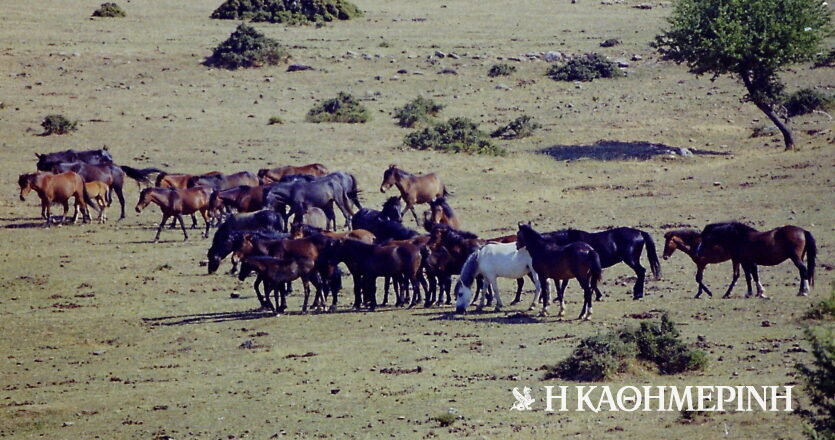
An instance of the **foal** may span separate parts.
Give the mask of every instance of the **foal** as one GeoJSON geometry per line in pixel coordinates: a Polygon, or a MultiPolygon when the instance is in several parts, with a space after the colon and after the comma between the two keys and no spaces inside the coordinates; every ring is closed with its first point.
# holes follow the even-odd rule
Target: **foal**
{"type": "Polygon", "coordinates": [[[51,227],[51,203],[60,203],[63,207],[62,225],[65,221],[69,208],[69,199],[74,197],[74,212],[72,223],[77,221],[80,205],[85,223],[89,215],[86,202],[84,181],[80,175],[72,171],[59,174],[39,171],[34,173],[20,175],[18,181],[20,189],[20,200],[25,202],[25,197],[29,192],[34,190],[41,200],[41,217],[46,220],[45,227],[51,227]]]}
{"type": "Polygon", "coordinates": [[[105,209],[111,204],[111,200],[109,198],[109,187],[104,183],[99,181],[85,182],[85,188],[90,200],[98,206],[99,214],[98,220],[100,224],[104,224],[107,218],[106,216],[105,209]]]}

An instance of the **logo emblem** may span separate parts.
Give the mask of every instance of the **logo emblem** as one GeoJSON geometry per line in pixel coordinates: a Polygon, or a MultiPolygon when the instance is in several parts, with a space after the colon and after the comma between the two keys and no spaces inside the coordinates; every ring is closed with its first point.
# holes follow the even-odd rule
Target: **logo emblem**
{"type": "Polygon", "coordinates": [[[524,387],[522,392],[519,391],[518,388],[514,388],[512,392],[517,401],[512,406],[510,410],[525,411],[531,411],[530,405],[536,401],[530,396],[531,390],[529,387],[524,387]]]}

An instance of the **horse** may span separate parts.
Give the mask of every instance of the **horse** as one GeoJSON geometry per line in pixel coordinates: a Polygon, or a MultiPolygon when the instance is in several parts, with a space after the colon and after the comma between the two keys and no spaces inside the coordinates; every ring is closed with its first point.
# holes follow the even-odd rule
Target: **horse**
{"type": "Polygon", "coordinates": [[[321,234],[337,240],[352,239],[364,242],[370,244],[374,244],[376,240],[374,234],[369,231],[362,229],[353,229],[349,231],[338,233],[330,231],[327,231],[321,228],[306,224],[292,224],[290,232],[290,238],[301,238],[316,234],[321,234]]]}
{"type": "Polygon", "coordinates": [[[210,205],[213,212],[218,212],[229,209],[234,209],[238,212],[253,212],[263,209],[264,205],[264,194],[266,189],[264,185],[251,186],[247,185],[241,185],[227,189],[213,192],[210,199],[210,205]]]}
{"type": "Polygon", "coordinates": [[[126,166],[118,166],[114,164],[91,165],[83,162],[70,162],[54,164],[51,170],[55,174],[71,171],[78,173],[86,182],[99,181],[107,184],[110,189],[115,192],[120,203],[121,207],[120,220],[125,219],[125,202],[123,192],[123,188],[125,176],[132,178],[139,184],[150,184],[148,177],[149,174],[161,171],[155,168],[136,169],[126,166]]]}
{"type": "MultiPolygon", "coordinates": [[[[468,257],[462,268],[460,276],[455,286],[456,304],[456,313],[464,313],[472,298],[472,292],[471,288],[477,275],[481,275],[485,278],[496,300],[495,312],[500,311],[503,306],[497,283],[497,277],[520,279],[526,275],[531,274],[535,285],[535,293],[534,302],[538,298],[541,289],[540,282],[533,267],[532,258],[526,248],[517,249],[516,243],[487,243],[468,257]]],[[[478,310],[483,309],[486,295],[482,295],[478,310]]]]}
{"type": "Polygon", "coordinates": [[[283,177],[291,175],[308,175],[316,177],[324,176],[329,173],[327,167],[319,163],[314,163],[301,166],[286,166],[269,169],[259,169],[257,175],[263,184],[266,184],[280,181],[283,177]]]}
{"type": "MultiPolygon", "coordinates": [[[[288,234],[284,233],[268,231],[232,231],[232,259],[233,269],[229,272],[232,274],[236,273],[237,262],[242,262],[247,256],[266,255],[270,254],[267,248],[264,244],[288,238],[288,234]]],[[[276,311],[268,299],[270,289],[277,287],[275,286],[267,286],[266,295],[263,295],[259,287],[263,282],[263,278],[259,276],[256,280],[253,286],[262,309],[270,309],[276,311]]],[[[244,281],[251,271],[251,267],[244,267],[242,263],[242,270],[246,273],[239,273],[239,280],[244,281]]],[[[288,283],[287,287],[289,292],[291,286],[288,283]]]]}
{"type": "Polygon", "coordinates": [[[106,215],[105,210],[111,204],[112,200],[110,200],[109,189],[105,183],[97,181],[85,182],[85,189],[88,196],[92,203],[87,203],[93,206],[98,206],[99,214],[98,221],[100,224],[104,224],[106,220],[106,215]]]}
{"type": "MultiPolygon", "coordinates": [[[[696,250],[701,242],[701,231],[694,229],[681,229],[664,233],[665,245],[663,255],[663,259],[667,260],[677,249],[688,255],[697,267],[695,278],[699,288],[694,298],[699,298],[704,290],[711,297],[713,296],[710,290],[703,282],[703,275],[705,267],[710,264],[716,264],[731,260],[731,255],[724,248],[717,246],[712,247],[708,249],[703,249],[703,255],[700,256],[696,254],[696,250]]],[[[733,273],[734,278],[738,278],[739,274],[739,262],[733,262],[733,273]]],[[[730,295],[730,290],[723,296],[726,298],[730,295]]]]}
{"type": "Polygon", "coordinates": [[[424,225],[428,222],[448,225],[456,229],[460,229],[460,221],[454,211],[449,205],[444,197],[439,197],[430,202],[430,210],[424,215],[426,222],[425,220],[424,225]]]}
{"type": "Polygon", "coordinates": [[[393,164],[384,172],[380,190],[383,194],[393,185],[397,187],[405,204],[405,206],[401,212],[401,217],[407,210],[411,211],[417,224],[420,225],[414,206],[417,204],[429,203],[439,197],[445,197],[449,195],[444,184],[436,174],[432,173],[424,175],[415,175],[398,168],[393,164]]]}
{"type": "MultiPolygon", "coordinates": [[[[756,284],[758,297],[766,298],[764,289],[759,281],[757,266],[775,266],[789,259],[797,267],[801,282],[797,296],[806,296],[809,292],[809,285],[814,286],[815,261],[817,252],[816,242],[811,232],[796,226],[788,225],[762,232],[742,223],[734,222],[717,223],[706,225],[701,234],[702,240],[696,251],[697,256],[701,257],[708,254],[711,247],[720,247],[730,254],[732,260],[741,265],[745,274],[748,290],[746,297],[752,296],[751,283],[752,276],[756,284]],[[805,253],[807,264],[802,263],[805,253]]],[[[726,294],[728,297],[738,277],[736,273],[726,294]]]]}
{"type": "Polygon", "coordinates": [[[38,160],[36,166],[38,171],[51,171],[55,165],[62,163],[79,162],[83,162],[92,165],[102,165],[113,164],[114,160],[106,148],[104,149],[78,151],[71,149],[53,153],[48,153],[44,154],[34,153],[38,160]]]}
{"type": "MultiPolygon", "coordinates": [[[[189,174],[160,172],[155,182],[155,187],[165,188],[184,189],[188,188],[188,181],[196,175],[189,174]]],[[[212,171],[196,176],[201,177],[222,174],[218,171],[212,171]]]]}
{"type": "Polygon", "coordinates": [[[365,208],[361,209],[352,217],[351,222],[352,228],[357,229],[365,229],[373,233],[377,238],[379,243],[390,240],[399,240],[411,238],[420,235],[417,231],[408,228],[402,225],[399,207],[400,203],[400,197],[391,197],[384,203],[382,211],[365,208]]]}
{"type": "MultiPolygon", "coordinates": [[[[527,224],[519,224],[516,245],[517,249],[526,248],[530,254],[535,272],[543,289],[543,306],[541,314],[546,316],[549,298],[548,279],[553,279],[557,286],[560,280],[576,278],[584,291],[584,300],[582,309],[578,319],[589,320],[592,313],[592,296],[595,291],[599,294],[597,285],[602,275],[602,267],[600,258],[592,246],[584,242],[579,241],[566,245],[560,245],[547,239],[527,224]]],[[[558,298],[560,309],[558,316],[563,316],[565,309],[563,291],[558,291],[558,298]]],[[[529,310],[535,309],[537,298],[535,295],[529,310]]]]}
{"type": "Polygon", "coordinates": [[[222,173],[212,174],[207,174],[199,176],[193,176],[187,180],[187,187],[202,186],[207,186],[217,191],[221,191],[242,185],[255,186],[261,184],[256,175],[248,171],[242,171],[240,172],[228,175],[222,173]]]}
{"type": "MultiPolygon", "coordinates": [[[[421,300],[420,290],[416,290],[410,299],[407,293],[402,288],[403,280],[386,277],[384,285],[384,297],[382,305],[386,305],[388,300],[390,285],[394,285],[396,297],[396,302],[395,306],[403,306],[408,303],[411,308],[421,300]]],[[[421,258],[423,261],[424,251],[430,238],[428,235],[420,235],[400,240],[387,240],[379,244],[383,246],[390,246],[409,245],[416,246],[421,253],[421,258]]],[[[427,292],[427,302],[426,307],[429,307],[429,289],[427,285],[426,279],[423,273],[419,273],[418,277],[419,285],[423,287],[425,292],[427,292]]]]}
{"type": "Polygon", "coordinates": [[[89,215],[87,204],[88,199],[82,177],[76,173],[71,171],[59,174],[39,171],[34,173],[23,174],[19,176],[18,181],[20,192],[19,196],[21,201],[25,201],[25,197],[29,192],[34,190],[41,200],[41,217],[46,220],[45,227],[51,227],[51,203],[60,203],[63,207],[63,212],[61,223],[65,223],[69,207],[68,200],[74,197],[74,212],[72,223],[77,221],[80,205],[85,223],[89,215]]]}
{"type": "MultiPolygon", "coordinates": [[[[315,276],[314,261],[308,258],[300,257],[292,257],[281,259],[270,256],[252,256],[244,259],[242,263],[253,268],[266,281],[275,288],[275,315],[281,315],[287,308],[286,301],[287,292],[283,285],[297,279],[302,279],[305,294],[305,303],[303,307],[303,314],[307,309],[307,305],[310,289],[309,284],[315,276]]],[[[269,304],[268,294],[265,301],[269,304]]]]}
{"type": "Polygon", "coordinates": [[[143,189],[140,193],[139,199],[135,208],[138,214],[152,202],[160,207],[162,214],[162,219],[157,230],[154,242],[158,241],[165,222],[171,217],[175,217],[179,222],[186,242],[188,238],[182,216],[198,212],[202,215],[206,225],[203,237],[207,238],[210,225],[209,210],[209,200],[212,191],[210,187],[199,186],[181,190],[177,189],[147,188],[143,189]]]}
{"type": "Polygon", "coordinates": [[[322,177],[309,182],[300,181],[271,184],[265,196],[265,206],[273,208],[280,204],[290,206],[290,213],[305,212],[307,207],[311,206],[321,208],[327,216],[329,225],[333,223],[333,229],[336,229],[336,219],[333,209],[333,203],[339,208],[345,219],[345,226],[350,229],[350,219],[352,215],[349,209],[349,196],[341,183],[335,178],[322,177]]]}
{"type": "MultiPolygon", "coordinates": [[[[590,233],[581,230],[571,229],[563,230],[542,234],[549,240],[561,245],[565,245],[575,242],[584,242],[590,245],[599,256],[603,268],[607,268],[619,263],[623,262],[633,270],[637,277],[633,290],[633,299],[641,299],[644,294],[644,285],[646,269],[640,264],[640,258],[645,245],[647,255],[653,275],[657,280],[661,275],[661,268],[652,237],[647,233],[637,229],[625,227],[620,227],[600,232],[590,233]]],[[[566,279],[557,289],[564,290],[568,282],[566,279]]]]}
{"type": "Polygon", "coordinates": [[[237,235],[241,232],[255,231],[278,232],[287,231],[283,216],[273,211],[267,209],[252,213],[234,214],[228,217],[218,228],[213,237],[212,244],[207,252],[208,264],[208,275],[215,272],[224,258],[234,251],[234,246],[237,235]]]}
{"type": "Polygon", "coordinates": [[[328,219],[325,213],[322,209],[315,207],[308,207],[301,216],[297,212],[292,226],[301,225],[308,225],[322,229],[326,229],[328,224],[328,219]]]}

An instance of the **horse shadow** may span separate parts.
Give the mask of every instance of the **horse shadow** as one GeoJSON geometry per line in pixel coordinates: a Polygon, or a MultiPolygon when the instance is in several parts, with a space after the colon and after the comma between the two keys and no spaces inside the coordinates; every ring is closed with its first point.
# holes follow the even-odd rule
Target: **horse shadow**
{"type": "MultiPolygon", "coordinates": [[[[44,229],[45,222],[46,221],[42,220],[38,222],[14,223],[3,226],[3,228],[8,229],[44,229]]],[[[56,223],[54,226],[58,226],[56,223]]]]}
{"type": "Polygon", "coordinates": [[[472,312],[465,314],[457,314],[452,311],[443,311],[445,312],[427,313],[421,313],[417,315],[429,316],[433,316],[429,321],[457,320],[461,321],[504,324],[535,324],[544,322],[537,318],[521,312],[514,313],[509,315],[499,316],[484,316],[495,312],[472,312]]]}
{"type": "Polygon", "coordinates": [[[537,152],[550,156],[556,160],[565,161],[584,159],[590,159],[604,161],[637,160],[645,160],[661,156],[683,156],[694,155],[717,156],[727,156],[732,153],[700,149],[676,147],[643,141],[632,141],[601,140],[589,145],[555,145],[541,149],[537,152]]]}
{"type": "Polygon", "coordinates": [[[143,322],[153,327],[162,326],[174,326],[200,324],[215,323],[219,323],[231,321],[246,321],[276,316],[272,312],[261,310],[248,310],[246,311],[222,312],[167,316],[151,318],[142,318],[143,322]]]}

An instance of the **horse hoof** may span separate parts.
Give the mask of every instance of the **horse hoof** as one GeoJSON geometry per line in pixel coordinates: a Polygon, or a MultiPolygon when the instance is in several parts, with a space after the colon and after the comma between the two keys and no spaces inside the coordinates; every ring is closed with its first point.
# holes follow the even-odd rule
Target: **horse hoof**
{"type": "Polygon", "coordinates": [[[495,307],[494,310],[495,313],[497,313],[501,312],[501,308],[499,307],[495,307]]]}
{"type": "Polygon", "coordinates": [[[329,313],[332,313],[337,311],[337,306],[335,305],[333,305],[329,307],[328,310],[329,313]]]}

